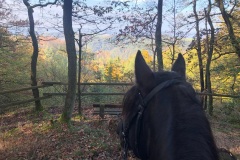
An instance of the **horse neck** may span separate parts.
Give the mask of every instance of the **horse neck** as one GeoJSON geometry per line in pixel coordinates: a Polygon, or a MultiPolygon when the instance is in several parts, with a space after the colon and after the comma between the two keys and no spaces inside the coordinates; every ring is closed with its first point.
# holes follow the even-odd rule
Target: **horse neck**
{"type": "Polygon", "coordinates": [[[145,118],[146,123],[148,123],[149,127],[149,131],[146,132],[148,139],[149,152],[150,159],[161,159],[170,160],[174,159],[178,160],[185,159],[199,159],[214,160],[218,159],[216,146],[213,137],[209,123],[200,105],[194,101],[188,98],[183,97],[182,93],[177,90],[173,88],[169,90],[157,95],[154,100],[152,100],[148,107],[148,114],[145,118]],[[156,104],[162,104],[160,106],[156,104]]]}

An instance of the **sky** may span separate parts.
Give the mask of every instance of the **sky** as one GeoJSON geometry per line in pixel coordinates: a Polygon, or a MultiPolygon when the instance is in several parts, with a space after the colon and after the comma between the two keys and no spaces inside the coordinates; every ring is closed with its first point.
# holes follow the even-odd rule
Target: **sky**
{"type": "MultiPolygon", "coordinates": [[[[59,37],[63,37],[62,16],[63,11],[61,6],[57,6],[53,5],[52,6],[48,6],[43,8],[38,7],[34,9],[34,16],[35,22],[37,22],[40,24],[35,26],[36,27],[36,31],[38,35],[52,36],[59,37]]],[[[28,20],[26,7],[23,3],[22,0],[7,0],[9,3],[14,4],[12,9],[17,18],[16,19],[28,20]]],[[[173,33],[170,29],[170,25],[172,18],[170,14],[166,14],[168,15],[164,17],[163,24],[163,32],[170,35],[170,37],[173,33]]],[[[157,0],[132,0],[131,2],[134,6],[134,4],[138,4],[140,6],[152,5],[154,3],[152,2],[157,2],[157,0]]],[[[83,2],[85,2],[89,5],[99,5],[104,3],[104,4],[109,0],[87,0],[83,2]]],[[[119,29],[125,25],[126,24],[119,24],[115,25],[115,30],[105,33],[107,34],[111,34],[116,33],[119,29]]],[[[187,15],[189,11],[190,13],[192,10],[192,6],[189,6],[189,7],[181,9],[182,15],[187,15]]],[[[89,31],[94,26],[85,25],[83,29],[84,34],[85,33],[89,33],[89,31]]],[[[167,8],[171,7],[171,2],[174,0],[168,0],[170,1],[165,1],[164,10],[167,10],[167,8]]],[[[18,32],[28,34],[28,25],[24,28],[18,29],[18,32]]],[[[79,28],[79,24],[74,24],[73,27],[76,33],[79,28]]],[[[30,0],[28,1],[32,4],[39,2],[39,0],[30,0]]],[[[198,6],[203,5],[205,0],[201,0],[201,5],[199,1],[198,2],[198,6]]],[[[195,34],[193,29],[192,33],[191,31],[188,36],[191,37],[195,34]]],[[[103,24],[96,27],[103,28],[104,28],[103,24]]],[[[184,0],[185,3],[188,0],[184,0]]]]}
{"type": "MultiPolygon", "coordinates": [[[[35,22],[37,22],[41,25],[36,25],[36,32],[37,32],[42,35],[53,35],[58,37],[62,37],[62,32],[63,28],[62,25],[62,17],[63,11],[61,6],[50,5],[50,6],[45,7],[41,8],[40,7],[34,8],[34,12],[33,14],[35,22]]],[[[23,3],[22,0],[7,0],[8,3],[11,4],[13,12],[16,16],[18,18],[14,18],[16,19],[27,20],[28,19],[26,7],[23,3]]],[[[84,2],[91,6],[104,4],[104,3],[109,0],[86,0],[84,2]]],[[[30,5],[38,4],[40,0],[29,0],[30,5]]],[[[73,24],[73,27],[76,32],[79,28],[79,24],[73,24]]],[[[94,26],[89,26],[85,27],[86,33],[89,33],[89,29],[94,26]]],[[[102,25],[100,26],[96,26],[100,28],[105,28],[106,25],[102,25]]],[[[137,0],[139,4],[142,0],[137,0]]],[[[27,32],[22,30],[19,32],[27,32]]],[[[51,0],[51,2],[53,1],[55,0],[51,0]]],[[[83,29],[84,31],[84,26],[83,29]]]]}
{"type": "MultiPolygon", "coordinates": [[[[62,15],[63,11],[61,6],[52,5],[47,7],[41,8],[40,7],[34,8],[34,16],[35,22],[37,22],[40,24],[35,25],[35,30],[37,35],[54,37],[64,39],[62,20],[62,15]]],[[[13,12],[16,16],[15,20],[16,19],[28,20],[26,5],[23,4],[22,0],[5,0],[11,4],[13,12]]],[[[167,35],[168,35],[167,40],[165,36],[164,40],[169,42],[172,41],[173,33],[171,29],[170,23],[172,22],[173,16],[169,13],[165,14],[163,21],[163,27],[162,31],[163,35],[167,35]]],[[[110,31],[105,32],[103,36],[112,38],[114,34],[119,33],[119,29],[124,27],[127,23],[125,22],[120,24],[120,23],[115,25],[115,29],[110,32],[110,31]]],[[[157,0],[132,0],[132,4],[135,5],[136,3],[140,6],[145,6],[149,5],[150,6],[154,4],[154,1],[156,5],[157,0]]],[[[28,24],[25,28],[20,28],[14,27],[11,31],[15,33],[19,33],[24,35],[29,36],[28,30],[30,30],[28,24]]],[[[186,35],[186,39],[184,39],[183,47],[186,47],[190,41],[191,41],[195,34],[195,27],[186,35]]],[[[106,0],[87,0],[83,2],[85,2],[89,5],[99,5],[103,3],[106,4],[106,0]]],[[[187,16],[192,10],[192,4],[186,8],[180,8],[181,14],[187,16]]],[[[170,8],[173,0],[164,1],[165,4],[163,8],[165,12],[170,8]]],[[[90,33],[89,30],[94,26],[84,25],[83,33],[90,33]]],[[[202,5],[206,7],[206,0],[198,1],[198,8],[203,8],[202,5]]],[[[74,24],[73,27],[75,33],[78,33],[79,24],[74,24]]],[[[32,5],[40,0],[29,0],[32,5]]],[[[182,21],[182,19],[177,19],[177,25],[182,21]]],[[[144,48],[147,47],[143,45],[144,49],[147,49],[151,52],[150,48],[144,48]]],[[[191,0],[181,0],[185,3],[191,0]]],[[[98,28],[104,28],[104,26],[99,25],[98,28]]],[[[131,16],[131,11],[127,14],[131,16]]],[[[200,26],[204,26],[204,20],[202,25],[200,26]]],[[[76,38],[79,36],[76,34],[76,38]]],[[[186,23],[188,22],[183,22],[186,23]]],[[[136,44],[131,44],[134,45],[136,44]]]]}

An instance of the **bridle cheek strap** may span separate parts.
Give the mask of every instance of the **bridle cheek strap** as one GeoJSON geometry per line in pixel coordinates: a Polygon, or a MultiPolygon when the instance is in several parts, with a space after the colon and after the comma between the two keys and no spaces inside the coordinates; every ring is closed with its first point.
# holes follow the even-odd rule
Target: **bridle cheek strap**
{"type": "Polygon", "coordinates": [[[161,83],[154,88],[148,95],[141,100],[142,102],[142,104],[145,108],[146,106],[149,102],[154,96],[155,95],[161,90],[175,84],[178,84],[184,81],[177,79],[172,79],[161,83]]]}

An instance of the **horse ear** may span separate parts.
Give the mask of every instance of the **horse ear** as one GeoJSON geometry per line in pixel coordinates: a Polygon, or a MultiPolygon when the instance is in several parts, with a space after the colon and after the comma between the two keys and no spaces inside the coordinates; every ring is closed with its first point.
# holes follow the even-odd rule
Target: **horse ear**
{"type": "Polygon", "coordinates": [[[185,61],[182,55],[182,54],[179,53],[178,56],[177,60],[175,62],[172,67],[172,71],[174,71],[178,73],[184,78],[186,78],[186,70],[185,61]]]}
{"type": "Polygon", "coordinates": [[[148,90],[146,89],[150,86],[152,79],[153,81],[153,73],[145,61],[141,53],[142,52],[138,50],[135,61],[135,70],[136,82],[140,88],[145,89],[143,90],[148,90]]]}

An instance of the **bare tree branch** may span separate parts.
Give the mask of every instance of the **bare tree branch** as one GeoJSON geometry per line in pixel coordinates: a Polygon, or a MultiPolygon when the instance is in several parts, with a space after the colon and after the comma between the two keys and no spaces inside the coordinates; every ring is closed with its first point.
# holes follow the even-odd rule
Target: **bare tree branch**
{"type": "Polygon", "coordinates": [[[53,1],[55,2],[50,2],[43,4],[36,4],[28,7],[31,7],[29,8],[41,7],[45,7],[49,5],[53,5],[57,3],[58,0],[53,1]]]}

